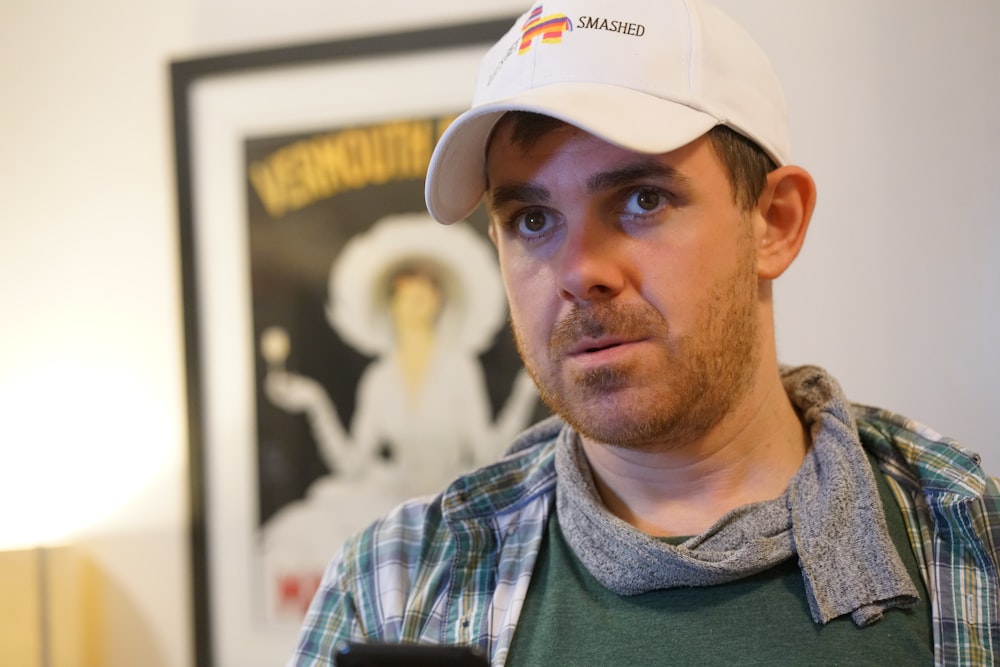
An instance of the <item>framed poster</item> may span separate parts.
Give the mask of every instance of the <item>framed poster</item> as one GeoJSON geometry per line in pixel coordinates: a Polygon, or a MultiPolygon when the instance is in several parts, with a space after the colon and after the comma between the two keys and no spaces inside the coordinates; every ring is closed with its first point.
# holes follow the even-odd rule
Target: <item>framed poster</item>
{"type": "Polygon", "coordinates": [[[292,653],[305,609],[328,562],[344,539],[407,497],[441,491],[456,474],[498,457],[516,432],[545,413],[521,366],[506,325],[506,305],[494,254],[485,235],[485,220],[477,217],[447,228],[432,222],[423,207],[423,180],[433,145],[456,113],[467,107],[478,61],[513,18],[172,62],[172,74],[188,384],[196,654],[198,667],[249,667],[283,664],[292,653]]]}

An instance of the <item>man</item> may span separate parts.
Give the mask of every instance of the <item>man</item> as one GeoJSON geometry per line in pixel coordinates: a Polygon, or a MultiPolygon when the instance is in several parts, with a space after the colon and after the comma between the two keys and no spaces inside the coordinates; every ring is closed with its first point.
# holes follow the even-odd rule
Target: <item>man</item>
{"type": "Polygon", "coordinates": [[[458,480],[436,498],[408,503],[346,545],[330,566],[310,611],[293,665],[328,665],[342,640],[471,644],[486,650],[493,665],[724,664],[993,664],[1000,656],[998,487],[972,455],[929,429],[890,412],[849,404],[833,379],[817,367],[781,368],[776,356],[771,284],[793,261],[803,242],[816,198],[810,174],[790,163],[783,94],[766,57],[743,30],[715,8],[692,0],[563,1],[535,5],[485,57],[471,108],[448,129],[432,157],[426,188],[429,212],[441,223],[459,222],[484,200],[504,279],[518,348],[546,403],[558,416],[521,435],[504,460],[458,480]]]}

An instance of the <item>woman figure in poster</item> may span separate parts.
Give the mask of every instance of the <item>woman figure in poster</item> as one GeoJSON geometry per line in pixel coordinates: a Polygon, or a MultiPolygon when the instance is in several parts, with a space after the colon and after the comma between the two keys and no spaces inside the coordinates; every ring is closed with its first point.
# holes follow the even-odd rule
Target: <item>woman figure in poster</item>
{"type": "Polygon", "coordinates": [[[385,218],[347,243],[330,271],[327,318],[341,338],[374,360],[365,368],[356,388],[357,399],[349,429],[344,428],[326,389],[316,380],[284,369],[290,346],[286,332],[275,327],[262,335],[261,352],[268,365],[265,394],[278,408],[307,415],[316,444],[332,473],[313,482],[304,498],[283,507],[263,526],[261,549],[268,586],[267,615],[297,622],[327,562],[345,538],[406,498],[440,490],[461,472],[492,461],[532,417],[537,401],[536,387],[521,367],[504,406],[493,421],[485,377],[478,355],[492,344],[506,317],[506,302],[492,247],[472,229],[445,229],[423,214],[385,218]]]}
{"type": "Polygon", "coordinates": [[[509,396],[494,421],[479,354],[489,348],[506,319],[506,301],[492,247],[471,228],[446,230],[424,214],[386,217],[347,243],[329,272],[327,319],[344,341],[374,359],[365,369],[356,388],[357,399],[349,429],[344,428],[326,389],[314,379],[285,369],[290,346],[286,332],[275,327],[262,335],[261,352],[268,366],[264,389],[275,406],[308,416],[315,441],[332,474],[314,481],[304,498],[283,507],[263,526],[261,550],[268,586],[268,616],[298,621],[328,560],[346,537],[406,498],[440,490],[459,473],[500,457],[502,450],[531,419],[537,402],[536,388],[522,367],[518,371],[509,396]]]}
{"type": "Polygon", "coordinates": [[[397,472],[395,483],[406,496],[440,489],[459,472],[497,459],[503,446],[530,421],[536,402],[535,386],[521,369],[507,401],[494,423],[478,353],[488,347],[505,319],[506,307],[493,253],[487,242],[469,227],[459,238],[442,230],[424,214],[386,218],[348,243],[331,270],[327,317],[343,339],[376,359],[366,368],[358,384],[356,406],[349,430],[344,430],[326,390],[313,379],[275,368],[267,376],[265,389],[270,400],[281,408],[306,414],[327,465],[341,479],[361,479],[377,466],[386,466],[397,472]]]}

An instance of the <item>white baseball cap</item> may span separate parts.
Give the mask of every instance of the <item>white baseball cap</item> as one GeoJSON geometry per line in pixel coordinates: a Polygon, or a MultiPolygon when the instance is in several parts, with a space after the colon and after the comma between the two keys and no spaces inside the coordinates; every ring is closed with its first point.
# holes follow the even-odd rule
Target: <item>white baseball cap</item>
{"type": "Polygon", "coordinates": [[[715,7],[697,0],[546,0],[535,3],[487,53],[480,66],[471,107],[451,124],[435,148],[428,169],[425,190],[427,209],[436,220],[447,225],[468,217],[478,205],[486,189],[485,152],[494,125],[506,111],[523,110],[555,117],[609,142],[634,151],[653,154],[677,150],[722,123],[755,142],[780,165],[788,162],[789,146],[786,105],[780,83],[766,55],[743,28],[715,7]]]}

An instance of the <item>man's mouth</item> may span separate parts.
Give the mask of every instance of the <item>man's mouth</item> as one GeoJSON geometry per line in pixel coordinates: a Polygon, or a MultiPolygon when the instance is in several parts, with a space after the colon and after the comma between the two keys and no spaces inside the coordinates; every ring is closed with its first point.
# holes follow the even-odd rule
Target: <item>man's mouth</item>
{"type": "Polygon", "coordinates": [[[599,339],[584,339],[579,341],[568,350],[567,356],[572,357],[582,357],[595,355],[638,342],[642,339],[619,337],[603,337],[599,339]]]}
{"type": "Polygon", "coordinates": [[[586,308],[576,308],[555,325],[549,340],[549,354],[552,359],[574,359],[591,364],[597,364],[617,359],[617,353],[659,335],[660,329],[665,329],[662,319],[650,307],[605,304],[586,308]]]}

